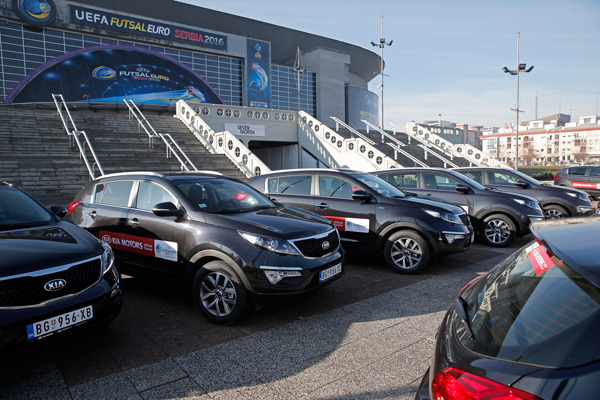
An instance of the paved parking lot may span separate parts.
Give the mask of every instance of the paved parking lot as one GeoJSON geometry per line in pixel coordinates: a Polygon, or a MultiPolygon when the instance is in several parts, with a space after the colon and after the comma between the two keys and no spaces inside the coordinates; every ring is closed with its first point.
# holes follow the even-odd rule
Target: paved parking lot
{"type": "Polygon", "coordinates": [[[126,293],[123,311],[108,329],[0,358],[0,398],[7,399],[309,399],[412,399],[420,379],[427,367],[437,326],[454,295],[477,274],[488,270],[505,256],[531,239],[531,235],[516,241],[509,249],[492,249],[476,244],[466,252],[437,260],[421,274],[412,276],[396,274],[386,267],[384,261],[370,255],[347,253],[346,275],[319,291],[298,297],[282,299],[255,312],[245,321],[230,328],[209,323],[196,311],[192,299],[178,286],[166,286],[159,282],[125,277],[124,282],[126,293]]]}

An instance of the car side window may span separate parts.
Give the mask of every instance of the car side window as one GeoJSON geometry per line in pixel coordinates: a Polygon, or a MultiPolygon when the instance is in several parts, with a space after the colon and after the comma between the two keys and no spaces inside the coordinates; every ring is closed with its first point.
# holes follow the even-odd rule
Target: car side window
{"type": "Polygon", "coordinates": [[[515,186],[518,179],[512,175],[504,173],[498,172],[488,172],[488,180],[489,184],[505,186],[515,186]]]}
{"type": "Polygon", "coordinates": [[[598,168],[589,168],[588,173],[589,176],[600,176],[600,169],[598,168]]]}
{"type": "Polygon", "coordinates": [[[344,179],[328,176],[319,176],[319,192],[320,196],[336,198],[352,199],[352,194],[355,189],[358,189],[350,182],[344,179]]]}
{"type": "Polygon", "coordinates": [[[456,185],[461,183],[451,178],[444,175],[431,173],[423,173],[424,183],[424,188],[427,190],[440,190],[455,191],[456,185]]]}
{"type": "Polygon", "coordinates": [[[390,183],[399,188],[417,188],[417,173],[407,173],[405,174],[390,174],[388,180],[390,183]]]}
{"type": "Polygon", "coordinates": [[[279,177],[277,188],[277,193],[288,194],[293,194],[310,195],[311,193],[312,175],[295,175],[293,176],[283,176],[279,177]]]}
{"type": "Polygon", "coordinates": [[[571,175],[585,175],[586,173],[586,167],[576,167],[572,168],[569,168],[568,170],[568,174],[571,175]]]}
{"type": "Polygon", "coordinates": [[[95,199],[95,203],[127,207],[129,206],[129,200],[133,183],[133,181],[118,181],[114,182],[110,182],[103,185],[98,185],[96,189],[95,199]]]}
{"type": "Polygon", "coordinates": [[[140,182],[136,200],[136,208],[138,209],[151,211],[157,204],[165,202],[170,202],[177,206],[178,204],[177,198],[166,189],[158,184],[151,182],[144,181],[140,182]]]}
{"type": "Polygon", "coordinates": [[[483,176],[482,171],[461,171],[462,174],[474,180],[479,183],[483,184],[483,176]]]}

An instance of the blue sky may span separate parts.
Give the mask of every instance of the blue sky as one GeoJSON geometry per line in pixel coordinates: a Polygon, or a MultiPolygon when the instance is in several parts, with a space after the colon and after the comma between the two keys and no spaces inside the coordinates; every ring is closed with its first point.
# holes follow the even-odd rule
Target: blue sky
{"type": "MultiPolygon", "coordinates": [[[[577,117],[596,114],[600,82],[600,0],[531,0],[475,1],[431,0],[411,1],[387,0],[359,1],[352,0],[254,1],[228,0],[220,1],[184,0],[192,4],[328,37],[372,49],[380,55],[380,49],[370,45],[371,41],[378,42],[381,35],[381,15],[383,15],[383,33],[387,42],[394,40],[393,45],[384,49],[385,69],[384,86],[385,121],[401,126],[410,121],[437,120],[440,113],[442,119],[472,126],[500,126],[515,122],[516,78],[502,72],[502,67],[517,69],[517,32],[520,32],[520,62],[535,66],[531,74],[520,74],[520,120],[531,120],[535,118],[537,91],[538,95],[537,114],[539,118],[560,112],[577,117]]],[[[369,82],[369,89],[379,95],[380,76],[369,82]]]]}

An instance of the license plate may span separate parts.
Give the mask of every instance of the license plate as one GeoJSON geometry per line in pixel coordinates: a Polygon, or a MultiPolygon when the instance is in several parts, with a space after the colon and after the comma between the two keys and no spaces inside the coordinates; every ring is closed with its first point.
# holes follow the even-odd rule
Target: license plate
{"type": "Polygon", "coordinates": [[[320,272],[319,279],[320,283],[342,272],[342,265],[338,264],[334,266],[320,272]]]}
{"type": "Polygon", "coordinates": [[[27,339],[29,340],[39,338],[53,332],[59,331],[82,322],[93,318],[93,309],[91,305],[83,308],[60,315],[38,322],[31,324],[27,326],[27,339]]]}

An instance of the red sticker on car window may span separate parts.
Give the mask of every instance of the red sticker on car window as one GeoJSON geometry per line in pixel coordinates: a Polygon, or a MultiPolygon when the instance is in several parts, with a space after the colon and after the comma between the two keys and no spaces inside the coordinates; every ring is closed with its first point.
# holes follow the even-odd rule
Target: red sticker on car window
{"type": "Polygon", "coordinates": [[[527,254],[536,274],[540,274],[544,272],[555,265],[548,254],[543,246],[538,245],[529,251],[527,254]]]}
{"type": "Polygon", "coordinates": [[[246,193],[242,192],[238,192],[235,197],[240,201],[242,201],[249,195],[246,193]]]}

